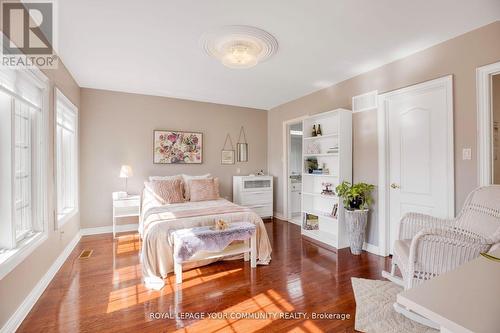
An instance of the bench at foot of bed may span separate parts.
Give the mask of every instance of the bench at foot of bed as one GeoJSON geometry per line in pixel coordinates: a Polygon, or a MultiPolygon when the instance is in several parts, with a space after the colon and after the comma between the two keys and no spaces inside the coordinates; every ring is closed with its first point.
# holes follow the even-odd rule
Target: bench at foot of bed
{"type": "Polygon", "coordinates": [[[241,254],[244,254],[244,261],[250,260],[252,268],[256,267],[257,258],[256,241],[256,225],[247,222],[230,223],[228,228],[224,230],[215,230],[211,227],[206,226],[177,230],[172,233],[174,245],[173,262],[174,260],[174,272],[176,276],[176,283],[182,283],[182,264],[184,263],[208,259],[214,259],[241,254]],[[242,243],[231,243],[234,241],[245,241],[242,243]]]}

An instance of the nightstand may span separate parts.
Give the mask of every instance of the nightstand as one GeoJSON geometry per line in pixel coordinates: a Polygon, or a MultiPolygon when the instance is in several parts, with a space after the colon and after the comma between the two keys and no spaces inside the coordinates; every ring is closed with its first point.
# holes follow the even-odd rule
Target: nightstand
{"type": "Polygon", "coordinates": [[[114,192],[113,194],[113,238],[115,238],[116,232],[116,222],[117,218],[127,217],[140,216],[140,195],[129,195],[125,197],[119,198],[117,196],[114,192]]]}

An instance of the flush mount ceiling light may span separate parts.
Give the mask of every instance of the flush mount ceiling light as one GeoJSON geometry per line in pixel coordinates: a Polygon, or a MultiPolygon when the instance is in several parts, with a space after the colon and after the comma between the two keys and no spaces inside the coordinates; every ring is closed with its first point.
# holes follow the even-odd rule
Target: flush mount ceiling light
{"type": "Polygon", "coordinates": [[[265,31],[255,27],[249,26],[231,25],[233,26],[225,26],[214,30],[204,35],[201,40],[203,48],[207,54],[219,60],[224,65],[230,68],[250,68],[267,59],[277,52],[278,47],[278,43],[275,37],[265,31]]]}

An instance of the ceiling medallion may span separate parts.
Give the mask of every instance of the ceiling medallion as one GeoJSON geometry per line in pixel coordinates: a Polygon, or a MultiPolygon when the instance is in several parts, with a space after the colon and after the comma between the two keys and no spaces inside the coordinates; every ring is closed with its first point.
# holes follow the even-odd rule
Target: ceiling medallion
{"type": "Polygon", "coordinates": [[[276,38],[269,33],[256,27],[237,25],[224,26],[214,30],[202,36],[201,41],[203,48],[207,54],[219,60],[224,65],[230,68],[250,68],[266,60],[276,53],[278,49],[278,43],[276,38]]]}

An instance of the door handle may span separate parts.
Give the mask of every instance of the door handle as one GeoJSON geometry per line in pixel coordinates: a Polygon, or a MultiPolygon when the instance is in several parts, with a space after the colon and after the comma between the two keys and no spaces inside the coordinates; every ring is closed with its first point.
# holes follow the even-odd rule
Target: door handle
{"type": "Polygon", "coordinates": [[[393,183],[390,185],[392,189],[398,189],[401,187],[398,185],[399,184],[393,183]]]}

